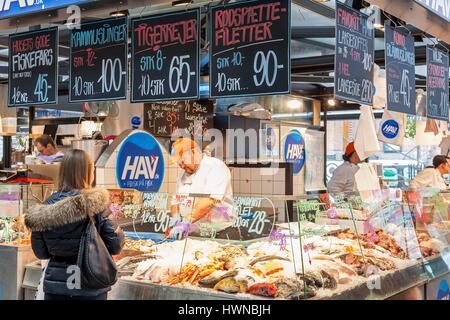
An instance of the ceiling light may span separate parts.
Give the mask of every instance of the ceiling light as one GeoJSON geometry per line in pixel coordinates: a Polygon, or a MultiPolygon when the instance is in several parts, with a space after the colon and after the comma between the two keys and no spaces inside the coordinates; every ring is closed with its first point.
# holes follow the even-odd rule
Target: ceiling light
{"type": "Polygon", "coordinates": [[[191,0],[177,0],[172,2],[172,6],[185,6],[192,3],[194,2],[191,0]]]}
{"type": "Polygon", "coordinates": [[[115,11],[110,13],[110,16],[115,17],[119,17],[128,16],[128,10],[118,10],[120,11],[115,11]]]}
{"type": "Polygon", "coordinates": [[[328,105],[333,107],[336,106],[336,101],[333,99],[328,99],[327,103],[328,105]]]}
{"type": "Polygon", "coordinates": [[[299,100],[291,99],[293,100],[289,100],[287,106],[291,109],[299,109],[301,106],[301,102],[299,100]]]}

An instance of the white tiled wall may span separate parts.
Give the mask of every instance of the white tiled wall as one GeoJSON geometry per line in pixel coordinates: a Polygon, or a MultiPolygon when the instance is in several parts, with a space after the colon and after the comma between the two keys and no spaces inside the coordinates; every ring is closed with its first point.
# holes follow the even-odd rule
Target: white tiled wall
{"type": "MultiPolygon", "coordinates": [[[[245,195],[285,195],[285,169],[251,168],[231,168],[233,183],[233,190],[234,194],[245,195]]],[[[303,171],[299,174],[294,176],[294,194],[300,194],[304,193],[304,174],[303,171]]]]}

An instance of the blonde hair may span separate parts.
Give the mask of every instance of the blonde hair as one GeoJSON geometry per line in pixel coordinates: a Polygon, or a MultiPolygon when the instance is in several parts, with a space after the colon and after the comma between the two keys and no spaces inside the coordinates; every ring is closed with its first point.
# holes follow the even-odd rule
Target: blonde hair
{"type": "Polygon", "coordinates": [[[59,181],[58,192],[68,192],[74,190],[82,190],[92,188],[94,181],[94,164],[93,160],[89,154],[82,150],[76,149],[71,149],[65,154],[60,167],[59,176],[59,181]]]}

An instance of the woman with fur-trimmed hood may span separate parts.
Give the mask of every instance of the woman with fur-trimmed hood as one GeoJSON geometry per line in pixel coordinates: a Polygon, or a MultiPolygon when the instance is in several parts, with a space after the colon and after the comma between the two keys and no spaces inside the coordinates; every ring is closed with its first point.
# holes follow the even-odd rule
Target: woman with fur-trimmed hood
{"type": "Polygon", "coordinates": [[[76,267],[81,238],[89,222],[89,216],[94,216],[96,223],[96,227],[108,250],[113,255],[119,254],[123,247],[124,241],[123,231],[109,220],[109,196],[106,190],[92,188],[94,177],[94,164],[90,156],[83,151],[74,149],[66,153],[61,165],[58,192],[54,194],[43,204],[32,207],[25,216],[25,224],[32,231],[31,238],[32,248],[36,256],[40,259],[50,259],[44,278],[44,286],[45,300],[79,299],[100,300],[107,300],[107,293],[112,288],[108,287],[101,289],[86,289],[81,287],[81,282],[76,279],[76,267]]]}

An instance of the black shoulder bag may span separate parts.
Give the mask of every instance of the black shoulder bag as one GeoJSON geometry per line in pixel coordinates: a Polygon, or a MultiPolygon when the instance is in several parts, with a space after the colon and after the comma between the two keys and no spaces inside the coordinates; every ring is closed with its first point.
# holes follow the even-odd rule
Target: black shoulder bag
{"type": "Polygon", "coordinates": [[[88,215],[89,221],[86,230],[81,239],[77,262],[77,266],[79,267],[81,274],[81,284],[83,289],[103,289],[111,286],[115,284],[117,280],[117,269],[116,265],[104,243],[96,227],[94,219],[91,215],[88,215]]]}

